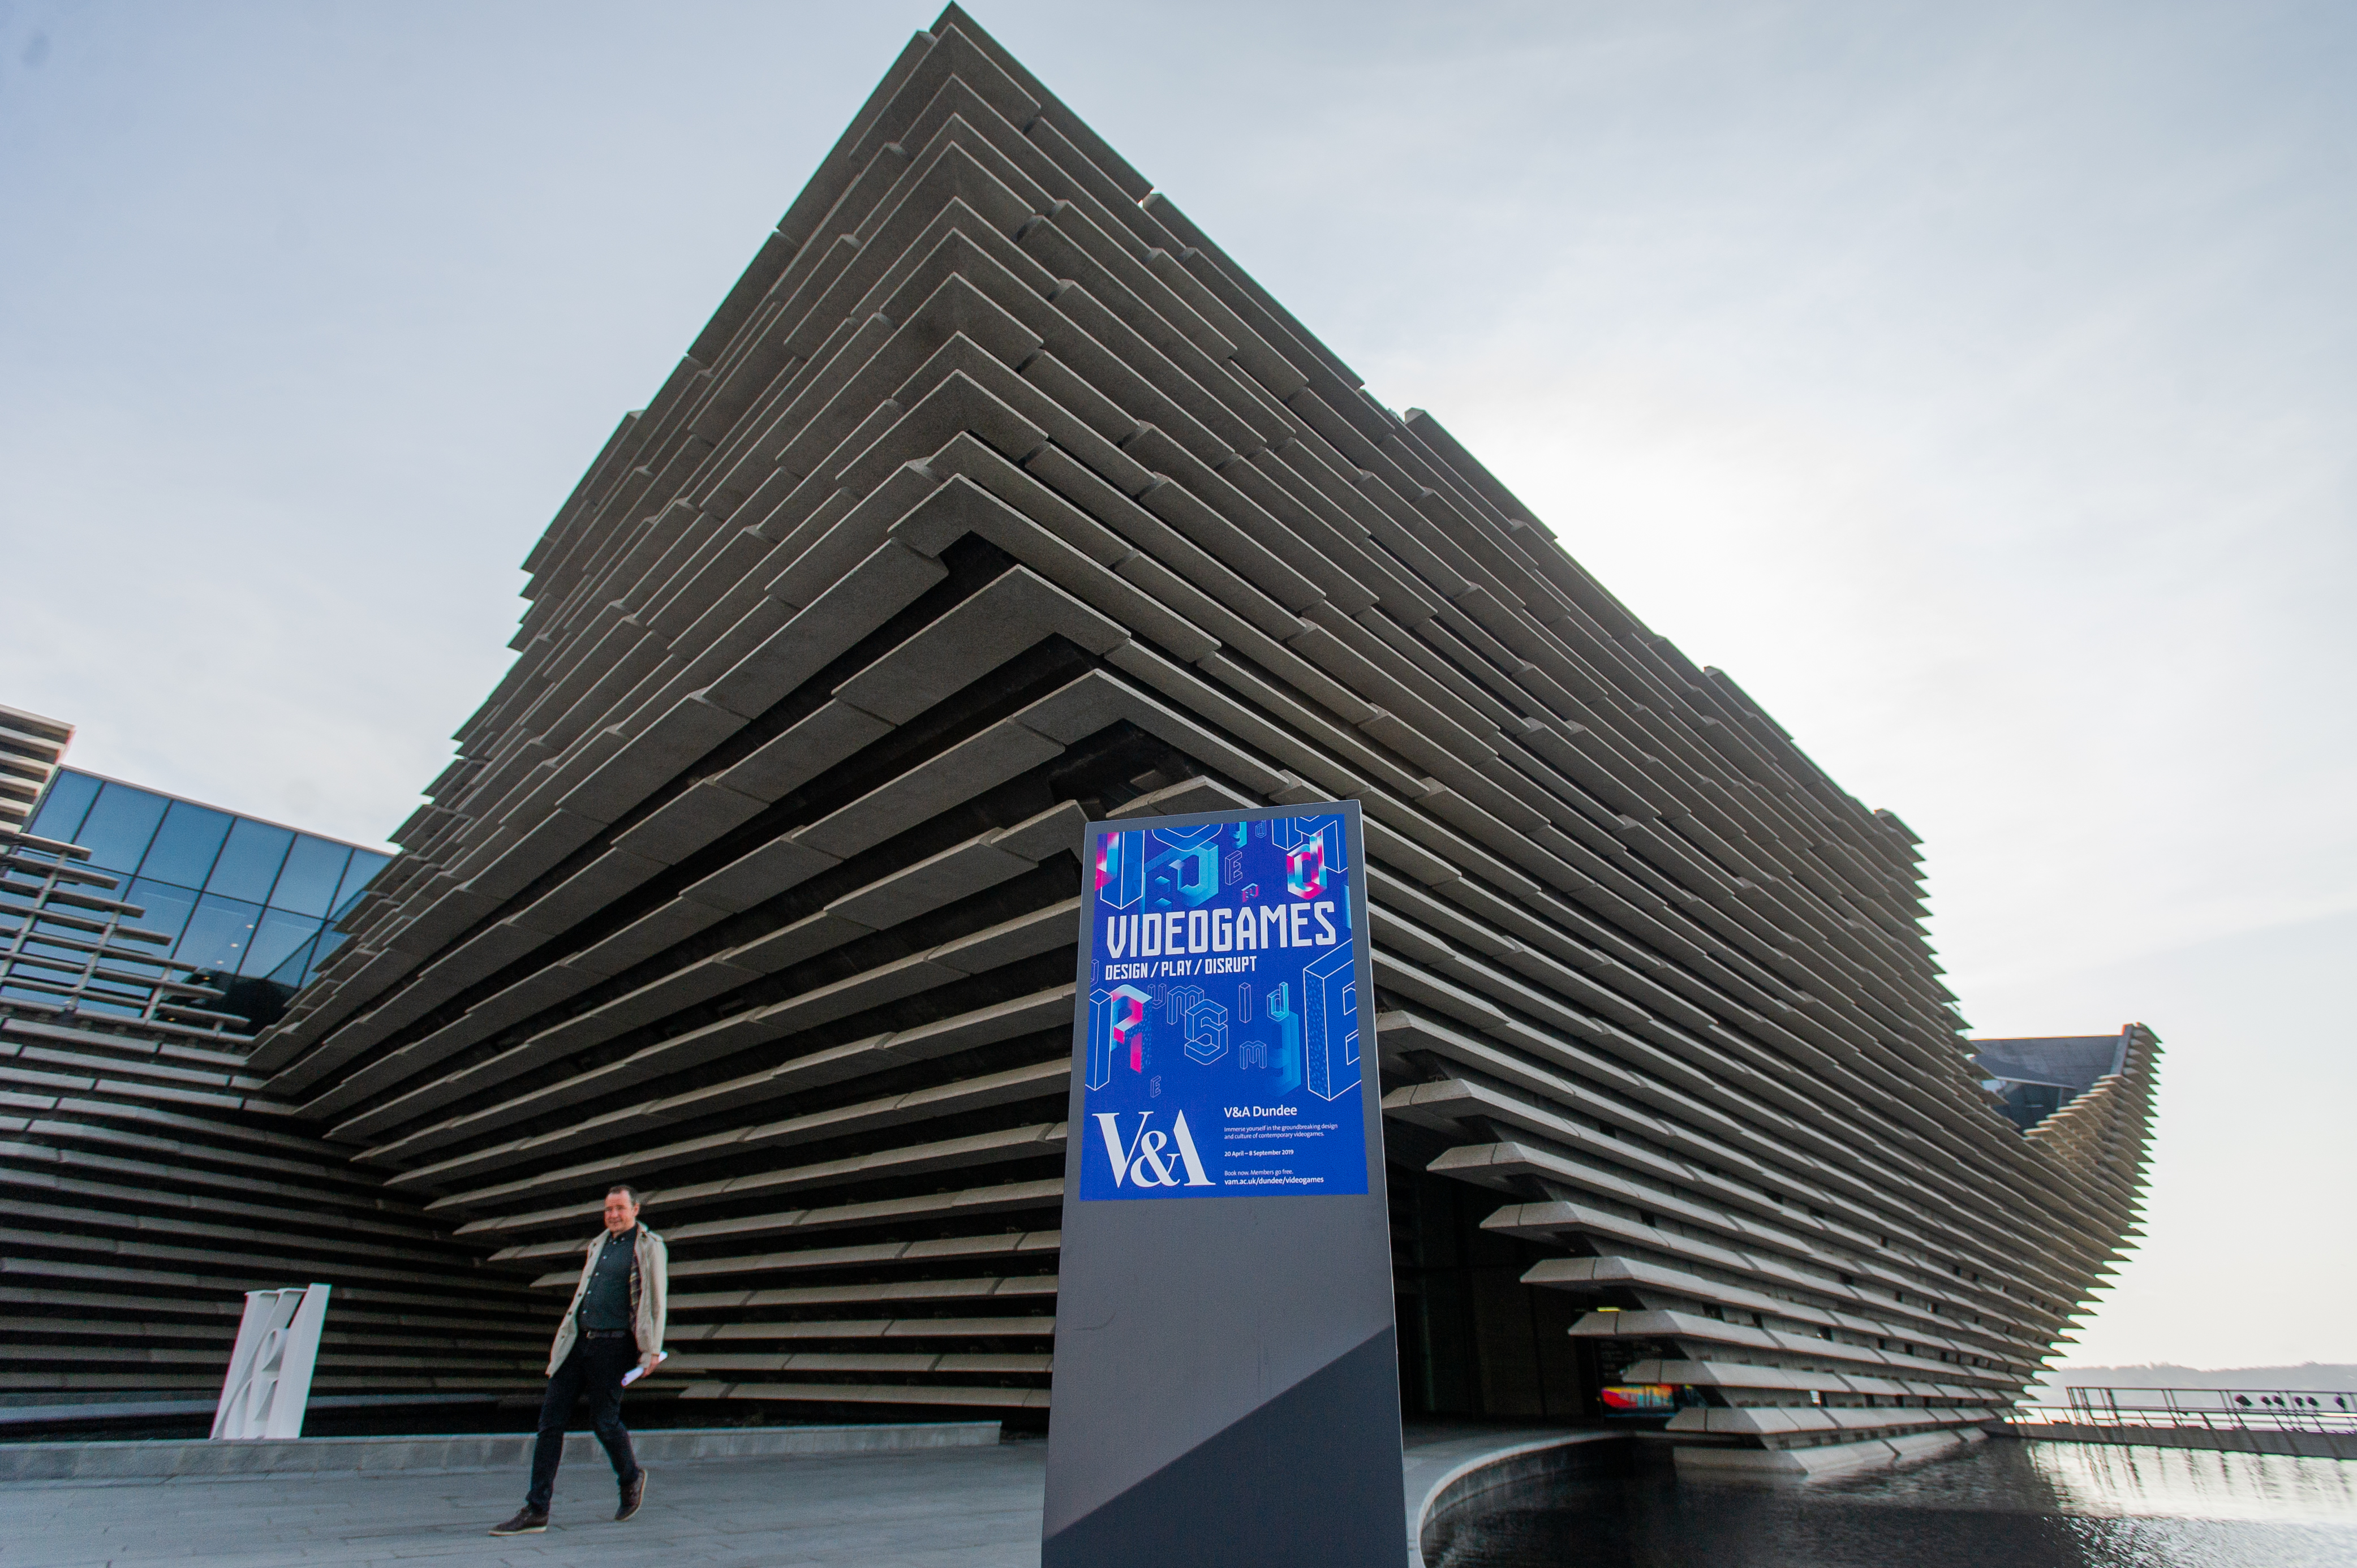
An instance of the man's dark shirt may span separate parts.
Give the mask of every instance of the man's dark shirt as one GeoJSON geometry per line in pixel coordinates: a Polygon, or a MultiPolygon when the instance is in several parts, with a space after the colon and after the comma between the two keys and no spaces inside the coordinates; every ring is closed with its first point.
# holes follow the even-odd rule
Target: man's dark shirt
{"type": "Polygon", "coordinates": [[[578,1313],[578,1324],[583,1330],[624,1331],[632,1328],[630,1281],[635,1265],[635,1229],[618,1234],[609,1232],[603,1241],[578,1313]]]}

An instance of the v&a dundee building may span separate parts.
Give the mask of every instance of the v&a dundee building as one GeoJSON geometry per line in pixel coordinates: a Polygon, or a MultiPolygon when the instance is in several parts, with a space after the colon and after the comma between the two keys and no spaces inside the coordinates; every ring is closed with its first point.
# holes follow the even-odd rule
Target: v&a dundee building
{"type": "Polygon", "coordinates": [[[2158,1044],[2141,1026],[2104,1042],[1969,1041],[1923,932],[1922,855],[1904,822],[1846,795],[1736,682],[1654,635],[1432,415],[1376,403],[1346,363],[954,6],[912,40],[645,408],[622,418],[534,549],[516,655],[309,983],[243,1057],[239,1080],[410,1229],[447,1313],[482,1302],[483,1346],[441,1352],[442,1386],[525,1389],[532,1357],[497,1326],[555,1314],[607,1182],[641,1182],[672,1253],[672,1360],[643,1394],[696,1420],[810,1420],[967,1412],[1040,1423],[1055,1397],[1051,1358],[1083,820],[1350,798],[1364,810],[1404,1398],[1410,1414],[1630,1420],[1682,1438],[1681,1462],[1815,1467],[1861,1442],[1930,1449],[1988,1421],[2030,1380],[2134,1236],[2158,1044]],[[2063,1087],[2025,1113],[2019,1084],[2063,1087]]]}

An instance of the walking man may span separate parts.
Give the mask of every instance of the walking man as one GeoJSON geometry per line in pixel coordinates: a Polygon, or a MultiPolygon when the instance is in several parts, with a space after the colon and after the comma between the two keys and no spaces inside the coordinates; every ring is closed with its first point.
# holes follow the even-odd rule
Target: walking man
{"type": "Polygon", "coordinates": [[[634,1367],[642,1374],[661,1360],[667,1300],[667,1251],[662,1239],[638,1223],[639,1194],[628,1185],[616,1185],[604,1197],[604,1231],[589,1242],[580,1281],[554,1340],[528,1497],[519,1513],[489,1532],[497,1537],[544,1531],[568,1421],[576,1400],[587,1397],[594,1430],[612,1464],[620,1488],[617,1521],[631,1519],[643,1500],[648,1475],[636,1460],[620,1412],[623,1379],[634,1367]]]}

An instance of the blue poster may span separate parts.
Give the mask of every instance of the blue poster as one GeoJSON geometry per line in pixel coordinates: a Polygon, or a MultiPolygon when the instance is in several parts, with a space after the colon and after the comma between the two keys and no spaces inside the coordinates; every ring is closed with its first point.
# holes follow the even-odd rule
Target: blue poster
{"type": "Polygon", "coordinates": [[[1088,919],[1083,1112],[1071,1134],[1081,1141],[1082,1200],[1367,1193],[1358,961],[1362,933],[1353,930],[1352,861],[1347,817],[1330,806],[1277,809],[1241,820],[1123,831],[1092,829],[1083,900],[1088,919]]]}

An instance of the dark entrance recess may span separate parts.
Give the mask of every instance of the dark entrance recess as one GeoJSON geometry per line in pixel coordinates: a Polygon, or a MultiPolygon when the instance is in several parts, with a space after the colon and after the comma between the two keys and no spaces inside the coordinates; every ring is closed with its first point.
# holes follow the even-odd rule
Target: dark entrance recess
{"type": "MultiPolygon", "coordinates": [[[[1585,1343],[1567,1337],[1586,1304],[1566,1293],[1523,1285],[1521,1275],[1541,1258],[1561,1254],[1482,1230],[1480,1222],[1510,1197],[1396,1163],[1388,1167],[1403,1409],[1406,1416],[1579,1419],[1597,1415],[1597,1369],[1585,1343]]],[[[1394,1139],[1404,1129],[1386,1129],[1394,1139]]]]}

